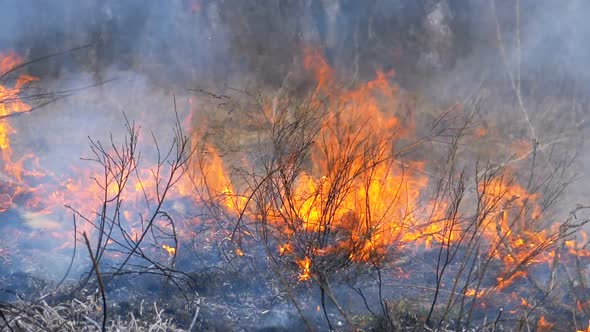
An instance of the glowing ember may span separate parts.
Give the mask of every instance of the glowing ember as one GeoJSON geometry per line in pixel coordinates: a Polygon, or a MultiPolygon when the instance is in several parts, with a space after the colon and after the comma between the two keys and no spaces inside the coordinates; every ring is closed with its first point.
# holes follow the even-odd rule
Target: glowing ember
{"type": "Polygon", "coordinates": [[[554,323],[551,323],[546,320],[544,316],[541,316],[537,323],[537,331],[549,331],[553,330],[554,323]]]}
{"type": "Polygon", "coordinates": [[[287,243],[287,244],[280,246],[279,247],[278,251],[280,256],[287,254],[294,252],[293,251],[292,245],[287,243]]]}
{"type": "Polygon", "coordinates": [[[299,266],[301,270],[301,272],[298,279],[300,281],[305,281],[310,279],[311,277],[310,266],[311,268],[311,262],[310,258],[306,256],[304,259],[297,261],[297,263],[299,266]]]}
{"type": "Polygon", "coordinates": [[[478,137],[483,137],[487,135],[487,131],[485,127],[480,127],[475,130],[475,135],[478,137]]]}
{"type": "Polygon", "coordinates": [[[588,328],[584,330],[578,330],[575,332],[590,332],[590,319],[588,322],[588,328]]]}
{"type": "Polygon", "coordinates": [[[476,296],[476,292],[478,298],[483,296],[484,294],[485,296],[485,292],[484,290],[480,290],[478,293],[475,289],[468,289],[465,293],[466,296],[471,297],[472,297],[476,296]]]}
{"type": "Polygon", "coordinates": [[[168,255],[172,257],[173,256],[176,254],[176,248],[166,245],[162,245],[162,247],[168,254],[168,255]]]}

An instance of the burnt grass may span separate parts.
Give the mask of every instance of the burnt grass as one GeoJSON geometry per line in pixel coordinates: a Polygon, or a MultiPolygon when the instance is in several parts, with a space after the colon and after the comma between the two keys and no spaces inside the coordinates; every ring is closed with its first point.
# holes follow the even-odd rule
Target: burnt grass
{"type": "MultiPolygon", "coordinates": [[[[269,264],[261,245],[249,245],[243,256],[236,255],[230,246],[217,245],[195,248],[200,251],[197,255],[188,248],[180,247],[175,266],[178,271],[188,271],[177,284],[162,276],[145,273],[119,275],[106,285],[109,327],[126,329],[125,321],[138,320],[148,327],[166,320],[165,330],[176,331],[186,330],[193,324],[193,330],[204,331],[303,331],[309,329],[293,304],[294,299],[313,330],[329,330],[321,301],[321,290],[315,280],[299,281],[298,265],[285,256],[279,261],[281,278],[289,284],[287,291],[269,264]]],[[[338,302],[348,313],[356,329],[367,331],[421,331],[435,290],[436,278],[433,268],[436,264],[437,249],[422,249],[416,252],[396,252],[379,271],[382,277],[380,288],[375,266],[363,263],[335,273],[330,278],[331,288],[338,302]]],[[[85,303],[87,307],[100,308],[98,287],[93,279],[83,286],[72,275],[57,289],[57,282],[38,277],[40,271],[20,272],[0,272],[0,307],[7,320],[0,319],[1,331],[9,331],[6,322],[17,328],[16,308],[40,306],[32,312],[42,313],[41,302],[48,308],[60,307],[59,314],[81,327],[94,328],[87,321],[101,322],[102,310],[92,310],[83,315],[70,303],[85,303]]],[[[515,279],[513,283],[477,304],[471,319],[470,330],[508,331],[523,326],[521,297],[537,306],[529,313],[534,324],[540,315],[553,322],[571,315],[572,291],[588,295],[590,290],[578,284],[576,288],[559,290],[556,296],[547,299],[538,287],[543,281],[524,277],[515,279]]],[[[325,298],[326,313],[333,328],[340,330],[352,329],[331,299],[325,298]]],[[[532,272],[537,279],[552,273],[549,265],[538,264],[532,272]]],[[[456,321],[449,319],[439,323],[438,331],[455,330],[456,321]]],[[[579,258],[565,257],[563,264],[574,264],[579,258]]],[[[482,287],[492,286],[495,280],[483,279],[482,287]]],[[[453,273],[449,273],[442,284],[451,284],[453,273]]],[[[435,308],[433,319],[444,309],[440,305],[435,308]]],[[[80,264],[83,268],[78,273],[90,271],[90,265],[80,264]]],[[[494,269],[502,268],[500,262],[494,262],[494,269]]],[[[565,323],[562,330],[574,328],[565,323]]],[[[576,263],[590,264],[588,260],[576,263]]],[[[451,264],[450,271],[457,267],[451,264]]]]}

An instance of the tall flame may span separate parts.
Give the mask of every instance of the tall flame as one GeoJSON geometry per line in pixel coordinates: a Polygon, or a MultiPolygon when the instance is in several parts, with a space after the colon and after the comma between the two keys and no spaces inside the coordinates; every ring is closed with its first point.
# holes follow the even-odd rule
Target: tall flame
{"type": "MultiPolygon", "coordinates": [[[[19,182],[21,182],[23,173],[20,162],[13,160],[13,152],[10,143],[10,136],[16,134],[15,130],[5,118],[11,115],[17,113],[29,111],[32,107],[20,100],[19,95],[21,89],[37,78],[27,75],[20,75],[11,87],[0,84],[0,153],[3,163],[3,168],[7,175],[11,176],[19,182]]],[[[22,63],[22,59],[14,54],[0,54],[0,75],[4,75],[12,70],[17,66],[22,63]]]]}
{"type": "MultiPolygon", "coordinates": [[[[299,173],[289,196],[281,198],[281,206],[266,207],[266,219],[287,235],[278,242],[279,254],[293,253],[290,239],[294,230],[308,234],[339,230],[348,235],[347,239],[340,238],[337,242],[306,249],[305,259],[296,259],[301,269],[300,280],[308,280],[310,264],[316,261],[312,255],[320,255],[342,248],[354,248],[349,259],[353,261],[369,261],[375,257],[381,257],[393,246],[416,246],[428,248],[434,244],[446,241],[452,243],[460,237],[461,225],[457,224],[450,232],[446,230],[448,203],[444,198],[436,201],[423,201],[429,182],[424,162],[395,159],[396,153],[399,149],[393,142],[398,138],[412,138],[415,125],[412,118],[396,110],[398,89],[391,81],[394,73],[378,71],[374,79],[353,87],[338,86],[334,71],[319,51],[308,47],[304,51],[303,67],[313,75],[317,84],[313,92],[310,104],[327,108],[319,131],[311,149],[312,167],[299,173]]],[[[484,220],[477,221],[482,229],[483,239],[487,241],[496,258],[505,262],[505,274],[498,278],[498,286],[504,287],[520,276],[527,275],[520,267],[540,261],[548,261],[551,254],[539,255],[534,249],[549,243],[547,230],[538,222],[541,218],[540,194],[529,194],[527,189],[508,179],[507,174],[501,174],[478,188],[482,198],[495,207],[492,211],[486,212],[484,220]]],[[[207,169],[210,175],[204,174],[212,188],[226,197],[223,205],[230,211],[244,211],[247,201],[236,196],[230,177],[214,147],[207,147],[209,158],[207,169]]],[[[519,143],[513,148],[524,155],[531,144],[519,143]]],[[[482,290],[470,289],[466,295],[479,298],[486,293],[482,290]]],[[[265,118],[276,121],[275,113],[264,108],[265,118]]],[[[296,156],[285,156],[284,165],[294,164],[296,156]]],[[[477,131],[476,137],[486,137],[485,131],[477,131]]]]}

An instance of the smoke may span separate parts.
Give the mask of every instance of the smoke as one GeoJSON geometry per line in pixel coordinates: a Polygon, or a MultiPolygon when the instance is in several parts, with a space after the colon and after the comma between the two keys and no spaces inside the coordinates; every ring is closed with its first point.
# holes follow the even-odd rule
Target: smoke
{"type": "Polygon", "coordinates": [[[0,48],[11,49],[31,60],[79,46],[89,44],[89,48],[32,65],[28,69],[31,73],[47,78],[87,71],[94,74],[98,80],[105,79],[109,71],[133,71],[152,75],[153,80],[184,82],[211,75],[210,66],[214,61],[224,62],[225,39],[221,31],[217,31],[216,3],[202,6],[199,1],[169,1],[165,3],[158,1],[102,1],[58,3],[40,0],[25,3],[5,2],[0,17],[4,26],[0,33],[0,48]]]}
{"type": "MultiPolygon", "coordinates": [[[[464,100],[485,89],[489,113],[481,116],[485,119],[506,115],[504,122],[525,124],[521,114],[515,111],[514,95],[508,73],[520,79],[530,114],[530,120],[543,140],[552,140],[565,132],[580,137],[585,126],[589,71],[586,65],[590,54],[590,44],[584,41],[590,32],[586,17],[590,4],[583,0],[563,2],[522,0],[518,10],[514,2],[496,1],[495,16],[490,1],[462,0],[310,0],[300,1],[234,0],[230,1],[200,0],[60,1],[35,0],[31,1],[4,1],[0,3],[0,51],[13,50],[29,61],[83,45],[90,46],[26,66],[25,71],[39,78],[39,84],[49,92],[85,86],[112,79],[116,81],[83,91],[14,121],[20,135],[15,143],[22,149],[32,145],[54,172],[63,171],[88,153],[87,136],[106,140],[109,132],[120,130],[123,111],[143,124],[145,135],[154,130],[158,136],[167,136],[161,125],[172,118],[172,90],[177,95],[181,109],[187,110],[188,88],[221,87],[226,83],[239,86],[251,83],[273,91],[302,76],[301,49],[309,45],[322,50],[343,81],[361,81],[372,77],[377,69],[395,70],[397,84],[435,107],[464,100]],[[547,106],[547,96],[556,97],[560,101],[547,106]]],[[[524,129],[508,137],[532,139],[524,129]]]]}
{"type": "Polygon", "coordinates": [[[468,79],[484,71],[494,79],[502,79],[504,73],[496,32],[496,18],[499,24],[509,66],[520,63],[523,79],[555,80],[588,80],[584,62],[590,51],[584,40],[589,28],[584,15],[590,5],[580,0],[559,4],[548,1],[522,0],[517,4],[497,1],[495,18],[490,1],[426,0],[377,0],[361,2],[346,0],[268,1],[253,0],[241,1],[179,0],[162,2],[153,0],[62,2],[36,0],[25,2],[4,2],[0,17],[3,27],[0,31],[0,49],[11,49],[31,60],[81,45],[91,44],[90,48],[32,66],[30,70],[37,75],[58,77],[65,74],[86,71],[104,79],[107,70],[132,71],[147,75],[159,83],[189,85],[198,83],[237,80],[244,76],[273,86],[280,85],[288,72],[295,69],[302,45],[311,44],[323,50],[331,64],[350,77],[367,78],[378,68],[396,70],[401,83],[414,88],[439,75],[468,79]]]}
{"type": "MultiPolygon", "coordinates": [[[[489,1],[425,0],[420,1],[394,0],[354,1],[346,0],[270,1],[214,1],[210,0],[140,1],[53,2],[38,0],[25,2],[4,2],[1,14],[0,48],[15,50],[30,60],[89,43],[93,47],[33,67],[31,71],[54,76],[83,70],[102,75],[107,68],[148,73],[155,79],[187,84],[202,81],[227,79],[231,75],[255,75],[272,83],[292,69],[302,44],[311,43],[322,48],[333,65],[361,75],[370,75],[376,67],[394,68],[408,81],[418,73],[428,76],[439,73],[491,70],[501,75],[495,18],[489,1]]],[[[501,29],[508,58],[512,66],[518,60],[524,73],[562,73],[570,78],[588,77],[585,62],[590,51],[584,40],[589,28],[584,16],[590,4],[580,0],[559,4],[548,1],[522,0],[520,4],[518,26],[515,4],[496,1],[496,16],[501,29]],[[520,49],[517,57],[515,34],[520,33],[520,49]]]]}

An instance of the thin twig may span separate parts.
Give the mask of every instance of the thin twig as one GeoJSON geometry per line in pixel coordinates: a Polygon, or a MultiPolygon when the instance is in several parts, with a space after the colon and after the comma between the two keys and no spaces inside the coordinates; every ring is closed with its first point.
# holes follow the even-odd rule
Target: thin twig
{"type": "Polygon", "coordinates": [[[90,256],[92,260],[93,266],[96,274],[99,287],[102,298],[103,306],[103,311],[102,332],[106,332],[107,314],[107,305],[106,298],[105,289],[99,270],[98,264],[94,255],[88,238],[86,232],[83,232],[83,236],[90,256]]]}

